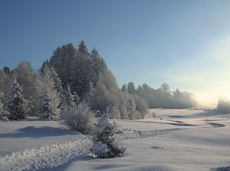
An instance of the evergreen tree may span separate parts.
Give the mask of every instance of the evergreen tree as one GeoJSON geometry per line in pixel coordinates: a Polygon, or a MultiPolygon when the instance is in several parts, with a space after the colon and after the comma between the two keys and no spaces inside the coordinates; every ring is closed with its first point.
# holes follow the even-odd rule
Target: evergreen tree
{"type": "Polygon", "coordinates": [[[90,58],[90,67],[88,77],[88,82],[89,82],[95,87],[97,82],[99,78],[99,73],[102,73],[105,69],[106,71],[107,67],[104,60],[100,56],[96,49],[94,49],[91,51],[90,58]]]}
{"type": "Polygon", "coordinates": [[[62,90],[62,88],[60,84],[59,79],[56,74],[55,70],[48,66],[49,65],[44,65],[44,67],[41,71],[41,75],[43,82],[43,87],[44,85],[42,96],[47,95],[52,102],[53,109],[55,114],[56,115],[58,116],[60,114],[61,106],[62,90]],[[59,92],[60,90],[61,92],[59,92]]]}
{"type": "Polygon", "coordinates": [[[121,89],[123,93],[127,93],[127,86],[124,84],[121,89]]]}
{"type": "Polygon", "coordinates": [[[134,99],[130,96],[128,100],[127,105],[128,118],[131,119],[137,119],[137,115],[136,106],[134,99]]]}
{"type": "Polygon", "coordinates": [[[58,47],[53,53],[53,55],[50,60],[49,65],[50,66],[52,66],[56,71],[58,75],[62,82],[63,87],[66,88],[72,82],[71,77],[72,79],[72,74],[74,73],[74,69],[72,67],[73,60],[77,57],[78,52],[76,48],[74,48],[73,44],[69,43],[70,44],[63,45],[62,47],[58,47]]]}
{"type": "Polygon", "coordinates": [[[71,65],[71,75],[70,80],[71,80],[69,84],[72,91],[77,93],[82,100],[83,100],[86,95],[89,91],[89,84],[88,77],[90,70],[90,59],[87,57],[80,55],[78,55],[73,61],[71,65]]]}
{"type": "Polygon", "coordinates": [[[108,158],[121,157],[123,156],[125,151],[126,151],[126,147],[122,146],[115,138],[115,133],[117,130],[117,126],[114,120],[112,123],[109,119],[109,115],[110,114],[106,113],[98,120],[96,131],[96,133],[94,137],[94,144],[92,148],[92,153],[97,156],[95,157],[102,158],[108,158]]]}
{"type": "Polygon", "coordinates": [[[52,120],[57,119],[57,114],[55,112],[52,100],[49,96],[47,92],[45,95],[41,97],[41,109],[40,118],[43,119],[52,120]]]}
{"type": "Polygon", "coordinates": [[[78,47],[78,50],[81,54],[88,55],[88,51],[84,41],[81,41],[78,47]]]}
{"type": "Polygon", "coordinates": [[[29,107],[30,102],[24,98],[23,93],[23,88],[19,85],[17,81],[15,80],[12,85],[11,88],[10,94],[10,98],[8,103],[8,107],[10,114],[9,119],[15,119],[13,120],[21,119],[25,119],[28,115],[29,109],[30,111],[30,105],[29,107]]]}
{"type": "Polygon", "coordinates": [[[72,94],[69,86],[68,85],[67,90],[65,90],[64,96],[62,100],[62,104],[61,106],[63,107],[62,110],[68,110],[75,107],[77,104],[77,98],[79,98],[75,96],[77,95],[72,94]]]}
{"type": "Polygon", "coordinates": [[[127,89],[128,93],[133,94],[135,94],[136,90],[135,89],[134,83],[133,82],[129,82],[127,86],[127,89]]]}

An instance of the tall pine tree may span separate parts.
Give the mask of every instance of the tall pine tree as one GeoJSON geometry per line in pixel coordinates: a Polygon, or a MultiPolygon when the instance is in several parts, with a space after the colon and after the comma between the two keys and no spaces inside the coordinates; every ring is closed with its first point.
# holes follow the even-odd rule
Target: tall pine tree
{"type": "Polygon", "coordinates": [[[30,102],[24,98],[23,93],[23,89],[18,83],[16,79],[12,84],[10,94],[10,98],[8,103],[8,107],[10,114],[9,119],[13,119],[16,120],[20,119],[24,119],[28,116],[30,109],[30,105],[29,107],[30,102]]]}

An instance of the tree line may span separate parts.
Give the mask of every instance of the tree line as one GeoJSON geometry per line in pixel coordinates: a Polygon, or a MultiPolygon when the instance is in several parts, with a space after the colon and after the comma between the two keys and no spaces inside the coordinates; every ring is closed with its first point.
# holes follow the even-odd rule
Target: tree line
{"type": "Polygon", "coordinates": [[[64,111],[71,109],[73,106],[85,103],[98,117],[104,113],[109,113],[111,118],[132,119],[139,119],[144,117],[149,107],[180,108],[194,107],[195,103],[191,94],[177,90],[172,92],[167,84],[163,84],[159,89],[154,89],[145,84],[136,88],[132,82],[119,88],[113,74],[108,68],[104,60],[99,54],[96,49],[88,50],[84,42],[82,40],[77,48],[70,43],[57,48],[53,53],[50,59],[44,62],[39,70],[35,71],[29,62],[24,61],[20,62],[16,68],[12,69],[5,67],[0,70],[0,110],[1,116],[11,119],[23,119],[30,115],[33,116],[38,116],[42,119],[57,119],[63,116],[64,111]]]}
{"type": "Polygon", "coordinates": [[[133,82],[129,82],[126,86],[126,84],[121,87],[123,88],[121,88],[123,92],[128,92],[128,93],[143,99],[145,100],[150,108],[169,108],[173,109],[173,108],[177,109],[184,108],[191,108],[197,106],[197,102],[196,102],[194,97],[191,93],[177,89],[174,91],[170,90],[170,88],[168,84],[164,83],[160,86],[160,88],[155,89],[146,84],[140,85],[136,88],[133,82]]]}

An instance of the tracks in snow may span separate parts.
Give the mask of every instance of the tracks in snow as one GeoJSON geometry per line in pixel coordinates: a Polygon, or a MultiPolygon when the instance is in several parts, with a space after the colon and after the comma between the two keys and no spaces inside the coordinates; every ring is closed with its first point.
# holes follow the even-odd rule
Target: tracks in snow
{"type": "Polygon", "coordinates": [[[9,171],[7,170],[13,171],[34,170],[50,167],[55,167],[61,165],[65,163],[69,160],[81,155],[88,153],[90,148],[92,144],[92,142],[89,138],[83,137],[82,137],[74,141],[44,146],[36,149],[32,148],[33,149],[27,149],[23,151],[14,152],[1,158],[0,159],[0,171],[9,171]]]}
{"type": "Polygon", "coordinates": [[[123,140],[133,139],[144,138],[154,137],[160,135],[167,134],[171,132],[176,131],[183,130],[183,128],[173,128],[175,129],[170,129],[154,130],[148,130],[142,131],[131,129],[124,129],[122,134],[119,134],[117,137],[118,139],[123,140]]]}
{"type": "MultiPolygon", "coordinates": [[[[68,161],[79,156],[89,153],[92,145],[92,141],[90,137],[80,136],[77,140],[58,144],[48,145],[39,148],[35,148],[27,149],[23,151],[19,151],[11,153],[11,154],[0,157],[0,171],[13,171],[36,170],[46,168],[56,167],[62,165],[68,161]]],[[[121,134],[117,134],[117,138],[121,140],[135,139],[142,138],[146,138],[169,133],[173,131],[182,130],[180,129],[174,129],[156,130],[140,131],[129,129],[123,129],[121,134]]]]}

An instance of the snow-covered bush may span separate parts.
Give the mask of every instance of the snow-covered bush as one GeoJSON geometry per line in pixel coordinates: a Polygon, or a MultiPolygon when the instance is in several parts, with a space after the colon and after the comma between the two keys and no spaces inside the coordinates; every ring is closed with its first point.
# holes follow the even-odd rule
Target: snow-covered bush
{"type": "Polygon", "coordinates": [[[30,105],[29,107],[30,102],[24,98],[23,93],[23,88],[19,85],[17,81],[15,80],[12,85],[11,87],[9,100],[8,104],[8,108],[10,115],[9,114],[9,119],[17,120],[20,119],[25,119],[28,115],[29,110],[30,112],[30,105]]]}
{"type": "Polygon", "coordinates": [[[93,120],[94,114],[90,109],[87,104],[83,103],[79,103],[78,105],[75,105],[67,110],[64,110],[62,114],[62,115],[64,118],[64,124],[68,126],[68,127],[72,129],[80,132],[86,134],[84,133],[88,133],[93,127],[93,120]]]}
{"type": "Polygon", "coordinates": [[[126,151],[126,147],[125,147],[118,142],[116,141],[115,136],[114,136],[117,129],[117,126],[114,119],[112,123],[109,119],[109,115],[110,114],[106,113],[98,120],[96,131],[94,138],[94,144],[92,148],[92,152],[96,157],[101,158],[108,158],[121,157],[123,156],[125,151],[126,151]]]}
{"type": "Polygon", "coordinates": [[[230,113],[230,100],[229,100],[225,98],[221,99],[219,99],[217,106],[217,111],[224,113],[230,113]]]}

